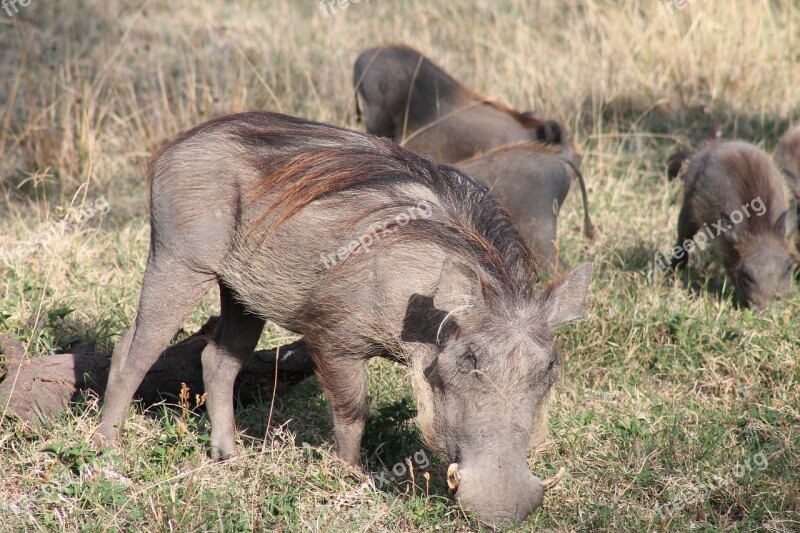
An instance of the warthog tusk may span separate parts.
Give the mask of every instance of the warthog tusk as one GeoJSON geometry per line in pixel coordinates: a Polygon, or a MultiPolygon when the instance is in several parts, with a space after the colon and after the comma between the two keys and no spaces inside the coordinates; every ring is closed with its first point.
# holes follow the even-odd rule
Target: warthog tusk
{"type": "Polygon", "coordinates": [[[553,476],[542,481],[542,487],[544,493],[556,486],[565,473],[565,468],[561,467],[557,473],[553,476]]]}
{"type": "Polygon", "coordinates": [[[447,472],[447,482],[449,487],[451,491],[455,492],[459,486],[460,478],[458,471],[458,463],[453,463],[449,465],[447,472]]]}

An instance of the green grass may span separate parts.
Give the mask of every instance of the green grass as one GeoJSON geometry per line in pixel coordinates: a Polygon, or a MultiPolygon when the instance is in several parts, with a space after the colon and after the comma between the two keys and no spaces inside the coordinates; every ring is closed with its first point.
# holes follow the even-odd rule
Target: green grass
{"type": "MultiPolygon", "coordinates": [[[[792,3],[701,0],[672,16],[658,15],[656,2],[586,0],[360,3],[325,19],[317,2],[34,2],[11,20],[0,10],[0,253],[0,331],[28,345],[28,357],[41,357],[86,340],[109,352],[134,316],[149,239],[143,167],[148,155],[177,132],[219,113],[266,108],[355,127],[350,76],[357,52],[378,42],[404,41],[423,49],[464,83],[517,107],[562,119],[581,147],[598,239],[584,241],[579,196],[573,193],[561,215],[559,245],[567,264],[593,261],[595,271],[586,319],[556,331],[563,368],[550,418],[550,438],[528,461],[539,477],[565,466],[569,474],[519,530],[740,530],[797,531],[800,527],[800,291],[761,314],[737,307],[723,274],[708,252],[692,257],[686,278],[668,279],[653,262],[653,254],[673,244],[682,188],[664,176],[665,159],[678,147],[700,145],[715,124],[726,137],[741,137],[772,151],[785,127],[800,120],[800,10],[792,3]],[[58,222],[102,196],[111,208],[53,235],[58,222]]],[[[367,473],[352,471],[334,458],[329,407],[314,377],[286,393],[237,411],[242,456],[220,465],[207,460],[208,422],[202,409],[183,410],[175,405],[133,406],[121,447],[100,454],[87,445],[100,416],[98,398],[86,397],[44,428],[33,429],[6,415],[0,423],[0,530],[175,531],[470,531],[482,528],[448,499],[444,461],[424,449],[412,419],[415,410],[405,369],[386,361],[370,362],[371,411],[362,451],[367,473]],[[372,478],[421,452],[430,460],[428,482],[419,468],[379,487],[372,478]]],[[[193,332],[220,306],[211,293],[185,322],[184,332],[193,332]]],[[[269,346],[287,334],[271,327],[261,343],[269,346]]]]}

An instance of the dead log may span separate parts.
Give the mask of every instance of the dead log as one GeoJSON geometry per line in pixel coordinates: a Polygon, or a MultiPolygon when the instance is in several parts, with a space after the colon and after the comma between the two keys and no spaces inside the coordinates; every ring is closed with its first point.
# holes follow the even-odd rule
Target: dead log
{"type": "MultiPolygon", "coordinates": [[[[94,351],[94,345],[86,344],[73,347],[70,352],[35,358],[24,358],[24,347],[17,341],[0,336],[0,352],[5,360],[5,368],[0,368],[0,413],[12,414],[37,426],[68,408],[68,404],[84,391],[92,391],[101,396],[104,392],[110,364],[110,355],[94,351]]],[[[201,355],[216,326],[217,317],[212,317],[198,332],[166,350],[147,374],[137,392],[137,398],[149,405],[165,399],[176,398],[184,382],[193,396],[205,392],[202,377],[201,355]]],[[[303,339],[276,349],[256,351],[245,364],[236,382],[235,395],[243,405],[260,398],[270,398],[274,389],[281,393],[314,373],[314,364],[303,339]]]]}

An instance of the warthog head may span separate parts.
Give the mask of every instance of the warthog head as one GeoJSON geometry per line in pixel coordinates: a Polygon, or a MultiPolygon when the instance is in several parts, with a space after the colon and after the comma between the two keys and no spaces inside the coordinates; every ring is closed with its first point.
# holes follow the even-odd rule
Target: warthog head
{"type": "Polygon", "coordinates": [[[788,211],[780,215],[771,233],[750,235],[734,227],[730,237],[736,250],[738,259],[729,270],[729,274],[735,285],[739,299],[746,305],[761,309],[766,308],[772,300],[785,296],[791,291],[793,272],[795,261],[790,250],[790,242],[788,238],[796,225],[796,218],[793,211],[788,211]]]}
{"type": "Polygon", "coordinates": [[[521,520],[542,504],[543,493],[557,482],[558,477],[543,481],[529,471],[526,458],[529,442],[540,430],[534,420],[546,421],[542,414],[551,389],[559,374],[559,363],[552,345],[551,332],[554,327],[583,316],[592,267],[587,264],[577,268],[538,297],[522,298],[518,295],[498,296],[481,283],[476,273],[468,267],[448,260],[443,268],[433,303],[444,317],[438,332],[438,354],[425,362],[415,363],[415,387],[418,397],[419,421],[423,435],[430,446],[445,454],[451,460],[448,481],[458,502],[487,522],[511,522],[521,520]]]}

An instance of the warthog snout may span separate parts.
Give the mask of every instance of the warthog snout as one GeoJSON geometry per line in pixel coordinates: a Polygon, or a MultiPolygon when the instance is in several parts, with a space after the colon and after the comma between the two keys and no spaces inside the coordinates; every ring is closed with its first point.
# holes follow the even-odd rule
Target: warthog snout
{"type": "Polygon", "coordinates": [[[509,523],[521,521],[542,504],[544,494],[555,486],[563,475],[563,467],[555,476],[543,480],[533,475],[528,469],[524,459],[510,467],[502,467],[498,465],[472,466],[465,462],[451,464],[448,470],[448,484],[456,499],[466,510],[476,513],[481,520],[490,523],[509,523]]]}

